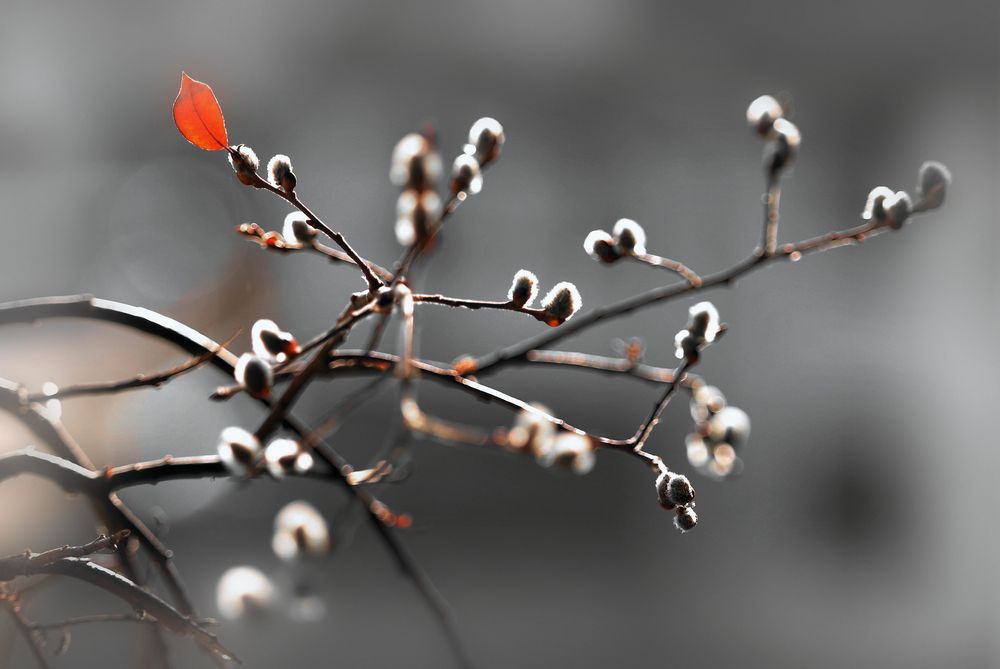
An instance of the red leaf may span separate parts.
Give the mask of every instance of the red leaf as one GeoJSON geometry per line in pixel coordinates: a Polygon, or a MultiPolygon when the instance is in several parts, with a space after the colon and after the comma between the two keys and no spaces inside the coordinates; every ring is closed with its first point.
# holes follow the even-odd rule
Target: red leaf
{"type": "Polygon", "coordinates": [[[221,108],[210,86],[202,82],[192,79],[185,71],[182,75],[181,86],[173,106],[173,117],[179,132],[192,144],[206,150],[222,150],[228,148],[228,136],[221,108]]]}

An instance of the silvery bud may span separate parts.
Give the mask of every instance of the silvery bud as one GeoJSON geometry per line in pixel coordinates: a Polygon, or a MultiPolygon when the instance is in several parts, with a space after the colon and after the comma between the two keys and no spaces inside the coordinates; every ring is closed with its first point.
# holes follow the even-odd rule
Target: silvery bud
{"type": "Polygon", "coordinates": [[[562,432],[555,437],[548,449],[539,459],[541,465],[547,467],[554,466],[567,469],[581,475],[589,473],[594,467],[596,458],[594,446],[588,437],[572,432],[562,432]]]}
{"type": "Polygon", "coordinates": [[[302,474],[309,471],[313,465],[312,455],[295,440],[286,438],[279,438],[271,441],[264,451],[264,459],[269,472],[274,478],[279,479],[291,474],[302,474]]]}
{"type": "Polygon", "coordinates": [[[451,175],[450,189],[453,196],[463,192],[474,195],[481,191],[483,184],[483,180],[479,163],[475,157],[463,153],[456,157],[453,164],[451,175]]]}
{"type": "Polygon", "coordinates": [[[249,146],[241,144],[233,149],[234,153],[229,153],[229,159],[237,178],[242,184],[250,186],[256,182],[256,172],[259,167],[259,160],[255,153],[249,146]]]}
{"type": "Polygon", "coordinates": [[[921,166],[919,173],[919,182],[917,191],[920,203],[925,209],[933,209],[939,207],[944,201],[947,189],[951,181],[951,174],[947,167],[940,162],[928,161],[921,166]]]}
{"type": "Polygon", "coordinates": [[[801,135],[796,125],[783,117],[774,121],[772,128],[773,140],[765,153],[765,167],[771,175],[775,175],[793,162],[797,155],[801,140],[801,135]]]}
{"type": "Polygon", "coordinates": [[[868,196],[865,207],[862,213],[862,218],[869,221],[874,220],[882,223],[886,218],[886,211],[884,206],[885,198],[894,197],[894,193],[890,188],[883,186],[878,186],[871,190],[868,196]]]}
{"type": "Polygon", "coordinates": [[[621,257],[616,247],[614,239],[610,234],[603,230],[592,230],[587,236],[584,241],[583,246],[586,253],[596,260],[609,264],[616,261],[621,257]]]}
{"type": "Polygon", "coordinates": [[[499,157],[505,138],[503,127],[496,119],[485,117],[476,121],[470,129],[469,138],[465,151],[476,158],[481,166],[485,166],[499,157]]]}
{"type": "Polygon", "coordinates": [[[432,142],[426,136],[416,133],[412,133],[403,137],[396,145],[392,153],[390,173],[390,180],[394,185],[404,188],[414,188],[420,190],[431,188],[440,180],[442,170],[441,159],[432,142]]]}
{"type": "Polygon", "coordinates": [[[296,211],[288,214],[285,219],[282,232],[282,236],[289,242],[305,245],[310,245],[316,237],[318,233],[316,229],[310,224],[307,216],[301,212],[296,211]]]}
{"type": "Polygon", "coordinates": [[[549,291],[543,300],[542,305],[545,321],[548,325],[555,327],[570,319],[581,307],[582,301],[578,291],[572,283],[563,281],[557,284],[549,291]]]}
{"type": "Polygon", "coordinates": [[[618,252],[622,255],[641,255],[646,253],[646,235],[642,227],[636,222],[630,219],[622,218],[617,221],[612,230],[612,235],[618,252]]]}
{"type": "Polygon", "coordinates": [[[912,202],[909,195],[904,191],[898,191],[891,196],[887,196],[883,202],[883,207],[886,215],[885,220],[891,228],[898,230],[906,223],[912,211],[912,202]]]}
{"type": "Polygon", "coordinates": [[[275,519],[272,548],[277,556],[288,561],[303,558],[323,556],[329,552],[331,545],[331,537],[326,521],[315,507],[305,501],[296,501],[288,504],[280,510],[275,519]]]}
{"type": "Polygon", "coordinates": [[[668,510],[676,507],[690,504],[695,499],[695,491],[687,477],[669,472],[662,472],[656,480],[656,487],[659,504],[668,510]]]}
{"type": "Polygon", "coordinates": [[[771,131],[775,121],[783,117],[783,110],[781,106],[775,98],[769,95],[762,95],[754,100],[748,107],[746,113],[747,121],[751,128],[763,137],[766,137],[771,131]]]}
{"type": "Polygon", "coordinates": [[[691,530],[696,526],[698,519],[696,512],[689,506],[679,506],[676,510],[674,521],[675,527],[683,533],[691,530]]]}
{"type": "Polygon", "coordinates": [[[252,397],[259,399],[269,397],[273,379],[273,372],[270,364],[262,358],[252,354],[244,354],[239,359],[234,370],[235,381],[242,386],[252,397]]]}
{"type": "Polygon", "coordinates": [[[221,578],[217,586],[216,600],[219,613],[225,618],[235,620],[243,618],[262,616],[272,606],[275,598],[275,589],[269,578],[258,569],[248,566],[239,566],[228,569],[221,578]]]}
{"type": "Polygon", "coordinates": [[[261,445],[255,435],[242,428],[231,426],[226,428],[221,432],[217,449],[220,459],[234,477],[250,477],[256,472],[256,463],[261,451],[261,445]]]}
{"type": "Polygon", "coordinates": [[[282,154],[278,154],[271,158],[268,164],[268,168],[269,180],[274,186],[279,188],[288,194],[293,193],[297,183],[296,177],[293,171],[289,157],[282,154]]]}
{"type": "Polygon", "coordinates": [[[537,286],[538,282],[537,277],[531,272],[522,268],[516,274],[508,293],[508,298],[510,302],[519,308],[527,307],[531,304],[537,295],[538,290],[537,286]]]}

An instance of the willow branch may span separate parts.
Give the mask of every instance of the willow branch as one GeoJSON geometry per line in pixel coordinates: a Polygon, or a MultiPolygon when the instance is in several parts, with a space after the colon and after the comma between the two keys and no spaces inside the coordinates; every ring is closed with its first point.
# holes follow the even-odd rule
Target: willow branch
{"type": "Polygon", "coordinates": [[[73,546],[67,545],[40,553],[25,551],[24,553],[0,558],[0,581],[9,581],[18,577],[31,575],[45,565],[58,560],[71,557],[76,558],[85,557],[108,548],[116,548],[129,535],[129,531],[123,530],[110,536],[102,535],[85,544],[73,546]]]}
{"type": "Polygon", "coordinates": [[[473,310],[488,309],[516,312],[528,315],[542,322],[548,321],[544,309],[519,306],[511,301],[494,301],[463,299],[450,297],[439,294],[413,294],[414,302],[425,304],[433,304],[473,310]]]}
{"type": "Polygon", "coordinates": [[[611,304],[596,308],[589,312],[577,315],[558,329],[543,333],[477,358],[474,371],[481,374],[523,358],[532,350],[546,347],[603,321],[616,319],[649,306],[684,296],[696,294],[712,288],[731,286],[740,278],[760,268],[785,260],[796,260],[807,254],[822,252],[842,246],[859,244],[869,238],[890,229],[886,224],[874,221],[850,228],[810,238],[791,244],[779,245],[773,255],[766,255],[759,249],[729,268],[703,277],[702,283],[696,286],[687,282],[658,287],[611,304]]]}
{"type": "Polygon", "coordinates": [[[212,350],[199,355],[180,365],[150,375],[142,374],[123,380],[102,383],[84,384],[60,387],[53,392],[47,392],[28,394],[24,401],[41,403],[51,399],[66,399],[79,396],[112,394],[145,387],[161,387],[173,379],[195,369],[203,365],[225,348],[238,336],[239,331],[223,343],[219,344],[212,350]]]}
{"type": "MultiPolygon", "coordinates": [[[[343,234],[329,227],[302,202],[294,191],[289,193],[275,186],[254,171],[251,186],[256,188],[266,190],[286,201],[306,216],[310,225],[324,233],[338,245],[348,257],[360,270],[372,294],[384,285],[381,279],[376,276],[368,262],[361,257],[347,241],[343,234]]],[[[235,160],[242,160],[238,152],[229,147],[228,151],[235,160]]]]}
{"type": "MultiPolygon", "coordinates": [[[[193,354],[203,353],[217,348],[217,343],[189,326],[151,310],[83,295],[18,301],[0,304],[0,325],[59,317],[78,317],[117,323],[146,333],[171,343],[193,354]]],[[[379,519],[375,497],[352,484],[348,475],[353,469],[342,456],[325,442],[319,442],[313,451],[316,456],[328,465],[338,481],[355,497],[365,510],[367,518],[395,560],[400,571],[411,580],[436,617],[449,639],[457,637],[449,607],[427,575],[415,561],[398,536],[379,519]]],[[[230,351],[222,349],[209,362],[228,376],[232,376],[237,359],[230,351]]],[[[284,416],[284,425],[301,439],[311,431],[289,413],[284,416]]],[[[467,658],[461,658],[466,666],[470,664],[467,658]]]]}
{"type": "MultiPolygon", "coordinates": [[[[299,243],[280,238],[265,238],[266,232],[258,225],[251,223],[245,223],[237,227],[237,231],[256,243],[263,249],[285,254],[300,252],[312,252],[326,258],[332,263],[340,263],[347,264],[357,267],[354,259],[344,251],[327,246],[314,239],[307,242],[299,243]]],[[[364,260],[367,267],[385,283],[391,282],[393,276],[392,272],[369,260],[364,260]]]]}

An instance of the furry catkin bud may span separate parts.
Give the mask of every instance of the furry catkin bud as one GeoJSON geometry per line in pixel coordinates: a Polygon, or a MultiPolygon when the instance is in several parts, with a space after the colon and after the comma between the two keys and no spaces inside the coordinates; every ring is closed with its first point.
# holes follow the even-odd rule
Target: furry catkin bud
{"type": "Polygon", "coordinates": [[[555,437],[550,447],[539,459],[540,464],[546,467],[554,466],[567,469],[581,475],[589,473],[593,469],[596,460],[594,447],[589,437],[570,432],[562,432],[555,437]]]}
{"type": "Polygon", "coordinates": [[[934,161],[927,161],[920,167],[917,192],[919,201],[924,208],[929,209],[939,208],[944,201],[947,189],[951,181],[951,174],[947,167],[941,163],[934,161]]]}
{"type": "Polygon", "coordinates": [[[256,469],[256,462],[260,454],[261,448],[260,442],[253,434],[242,428],[232,426],[224,429],[221,433],[217,449],[220,459],[233,476],[242,477],[252,476],[256,469]]]}
{"type": "Polygon", "coordinates": [[[261,399],[269,396],[273,379],[273,372],[270,364],[262,358],[252,354],[244,354],[239,359],[235,367],[234,374],[235,380],[254,398],[261,399]]]}
{"type": "Polygon", "coordinates": [[[868,196],[865,207],[862,213],[862,218],[869,221],[874,220],[881,222],[886,219],[886,211],[884,207],[885,198],[894,197],[894,192],[886,186],[878,186],[871,190],[868,196]]]}
{"type": "Polygon", "coordinates": [[[440,179],[442,170],[441,159],[431,141],[423,135],[416,133],[412,133],[403,137],[396,145],[392,154],[390,172],[390,180],[393,184],[402,188],[414,188],[420,190],[433,187],[440,179]]]}
{"type": "Polygon", "coordinates": [[[622,218],[617,221],[612,230],[612,235],[618,252],[622,255],[641,255],[646,253],[646,235],[642,227],[636,222],[630,219],[622,218]]]}
{"type": "Polygon", "coordinates": [[[689,318],[688,329],[691,335],[707,343],[714,342],[720,330],[720,320],[718,311],[711,302],[703,301],[692,306],[689,310],[689,318]]]}
{"type": "Polygon", "coordinates": [[[727,443],[734,448],[742,448],[749,439],[751,425],[749,417],[743,410],[733,406],[726,406],[721,409],[708,420],[709,436],[712,442],[718,443],[722,442],[727,443]]]}
{"type": "Polygon", "coordinates": [[[274,478],[279,479],[287,475],[305,473],[313,467],[313,456],[307,451],[295,440],[284,438],[279,438],[270,442],[264,452],[264,458],[269,472],[274,478]]]}
{"type": "Polygon", "coordinates": [[[579,293],[575,286],[571,283],[563,281],[557,284],[548,292],[542,303],[546,323],[553,327],[557,326],[570,319],[579,309],[582,303],[579,293]]]}
{"type": "Polygon", "coordinates": [[[892,195],[886,197],[883,201],[882,205],[885,211],[885,219],[889,226],[894,229],[900,229],[907,221],[912,211],[912,202],[909,195],[904,191],[898,191],[892,195]]]}
{"type": "Polygon", "coordinates": [[[442,212],[441,200],[433,190],[420,191],[412,188],[403,191],[397,202],[397,221],[395,229],[397,240],[402,246],[408,246],[427,237],[431,226],[440,219],[442,212]]]}
{"type": "Polygon", "coordinates": [[[697,525],[698,519],[696,512],[689,506],[680,506],[676,509],[674,521],[675,527],[683,533],[691,530],[697,525]]]}
{"type": "Polygon", "coordinates": [[[496,119],[485,117],[476,121],[470,129],[468,144],[465,152],[474,156],[480,165],[484,166],[498,158],[505,140],[503,127],[496,119]]]}
{"type": "MultiPolygon", "coordinates": [[[[556,428],[554,424],[544,416],[532,411],[521,410],[516,417],[514,424],[508,434],[508,440],[511,446],[516,449],[529,451],[541,462],[546,453],[550,450],[555,437],[556,428]]],[[[537,403],[530,405],[543,413],[549,413],[549,408],[537,403]]]]}
{"type": "Polygon", "coordinates": [[[305,501],[296,501],[288,504],[280,510],[275,519],[272,547],[276,555],[283,560],[294,560],[299,558],[318,557],[328,553],[331,546],[330,534],[326,521],[315,507],[305,501]]]}
{"type": "Polygon", "coordinates": [[[464,191],[469,194],[477,194],[482,190],[483,180],[479,163],[475,157],[464,153],[456,157],[452,167],[450,187],[452,196],[464,191]]]}
{"type": "Polygon", "coordinates": [[[765,154],[765,168],[774,176],[793,162],[798,152],[801,141],[801,135],[796,125],[786,119],[780,118],[774,121],[772,128],[773,140],[765,154]]]}
{"type": "Polygon", "coordinates": [[[721,330],[718,311],[713,304],[707,301],[703,301],[692,306],[689,311],[689,320],[687,329],[679,331],[675,337],[676,357],[680,359],[687,359],[692,362],[696,362],[701,349],[715,341],[721,330]]]}
{"type": "Polygon", "coordinates": [[[537,277],[531,272],[522,268],[516,273],[508,293],[508,298],[513,305],[519,308],[529,306],[535,298],[538,290],[537,286],[538,282],[537,277]]]}
{"type": "Polygon", "coordinates": [[[251,338],[254,354],[266,360],[280,362],[298,353],[298,345],[296,339],[291,333],[280,330],[274,321],[267,319],[260,319],[253,324],[251,331],[251,338]]]}
{"type": "Polygon", "coordinates": [[[272,184],[290,195],[296,187],[297,180],[292,168],[290,160],[288,156],[282,154],[278,154],[271,158],[268,164],[268,169],[269,179],[272,184]]]}
{"type": "Polygon", "coordinates": [[[229,159],[237,178],[242,184],[250,186],[256,182],[256,172],[259,167],[259,160],[256,154],[249,146],[241,144],[234,148],[235,153],[229,153],[229,159]]]}
{"type": "Polygon", "coordinates": [[[615,262],[621,257],[616,247],[614,238],[610,234],[603,230],[592,230],[587,236],[584,241],[583,246],[586,253],[596,260],[609,264],[615,262]]]}
{"type": "Polygon", "coordinates": [[[746,113],[747,121],[750,127],[763,137],[766,137],[771,131],[776,120],[783,117],[783,111],[781,106],[775,98],[769,95],[762,95],[754,100],[748,107],[746,113]]]}
{"type": "Polygon", "coordinates": [[[726,406],[726,399],[723,393],[717,387],[705,385],[695,388],[692,392],[692,398],[690,404],[690,411],[693,420],[697,422],[703,422],[722,409],[726,406]]]}
{"type": "Polygon", "coordinates": [[[261,616],[271,607],[275,598],[275,588],[265,574],[256,568],[248,566],[239,566],[228,569],[219,580],[216,592],[216,601],[219,612],[224,618],[233,620],[261,616]]]}
{"type": "Polygon", "coordinates": [[[301,212],[297,211],[288,214],[285,219],[282,232],[282,236],[289,242],[305,245],[310,245],[319,232],[308,222],[308,217],[301,212]]]}
{"type": "Polygon", "coordinates": [[[669,472],[662,472],[656,480],[656,487],[659,504],[668,510],[678,506],[688,505],[694,500],[695,492],[693,487],[687,477],[669,472]]]}

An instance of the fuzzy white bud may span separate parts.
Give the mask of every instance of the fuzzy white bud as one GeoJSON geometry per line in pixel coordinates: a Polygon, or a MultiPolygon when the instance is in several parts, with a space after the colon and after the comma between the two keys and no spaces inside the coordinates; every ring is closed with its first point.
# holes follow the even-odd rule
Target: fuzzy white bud
{"type": "Polygon", "coordinates": [[[261,452],[261,445],[255,435],[240,427],[231,426],[226,428],[221,432],[217,449],[220,459],[233,476],[242,477],[252,476],[256,470],[256,464],[261,452]]]}
{"type": "Polygon", "coordinates": [[[730,444],[734,448],[740,448],[744,446],[749,438],[751,426],[750,419],[746,412],[735,406],[726,406],[721,409],[710,418],[708,422],[710,439],[714,442],[722,442],[730,444]]]}
{"type": "Polygon", "coordinates": [[[305,245],[311,244],[318,234],[316,229],[310,224],[307,216],[301,212],[296,211],[288,214],[285,219],[282,231],[282,235],[284,239],[290,242],[305,245]]]}
{"type": "Polygon", "coordinates": [[[402,246],[408,246],[423,238],[428,234],[430,226],[440,219],[442,212],[441,200],[433,190],[421,191],[414,189],[407,189],[402,192],[397,202],[397,221],[395,229],[397,240],[402,246]]]}
{"type": "Polygon", "coordinates": [[[272,548],[277,556],[284,560],[294,560],[300,558],[323,556],[329,552],[331,545],[330,531],[323,516],[313,505],[303,501],[296,501],[288,504],[280,510],[275,519],[272,541],[272,548]]]}
{"type": "Polygon", "coordinates": [[[299,348],[296,339],[291,333],[281,330],[274,321],[267,319],[260,319],[253,324],[251,331],[251,339],[253,350],[255,355],[267,361],[281,362],[298,353],[299,348]]]}
{"type": "Polygon", "coordinates": [[[502,126],[496,119],[485,117],[476,121],[470,129],[468,143],[464,152],[475,157],[480,165],[484,166],[498,158],[505,140],[505,134],[502,126]]]}
{"type": "Polygon", "coordinates": [[[253,397],[259,399],[269,397],[273,379],[273,371],[270,364],[263,358],[248,353],[241,356],[237,362],[234,371],[234,379],[253,397]]]}
{"type": "Polygon", "coordinates": [[[537,295],[538,289],[538,280],[535,274],[525,269],[521,269],[515,275],[511,286],[508,292],[508,300],[519,308],[530,306],[537,295]]]}
{"type": "Polygon", "coordinates": [[[588,437],[571,432],[562,432],[555,437],[547,451],[538,458],[539,463],[546,467],[554,466],[571,470],[575,473],[581,475],[589,473],[594,467],[596,459],[594,446],[588,437]]]}
{"type": "Polygon", "coordinates": [[[784,118],[779,118],[773,122],[772,131],[773,140],[765,154],[765,167],[773,176],[791,164],[796,158],[801,142],[801,135],[796,125],[784,118]]]}
{"type": "Polygon", "coordinates": [[[570,319],[581,307],[582,301],[578,291],[572,283],[563,281],[557,284],[547,293],[542,303],[546,323],[551,326],[557,326],[570,319]]]}
{"type": "Polygon", "coordinates": [[[234,148],[236,154],[229,153],[229,159],[238,180],[245,185],[253,185],[256,180],[256,172],[259,167],[259,160],[256,154],[249,146],[242,144],[234,148]]]}
{"type": "Polygon", "coordinates": [[[279,154],[271,158],[268,164],[268,173],[270,182],[275,186],[289,194],[293,192],[297,184],[297,180],[292,168],[290,159],[287,155],[279,154]]]}
{"type": "Polygon", "coordinates": [[[912,202],[909,195],[904,191],[897,191],[897,192],[885,198],[882,203],[885,213],[885,219],[890,227],[897,230],[905,224],[909,217],[912,211],[912,202]]]}
{"type": "Polygon", "coordinates": [[[286,438],[279,438],[271,441],[264,451],[264,459],[269,472],[274,478],[279,479],[291,474],[301,474],[310,470],[313,465],[313,456],[295,440],[286,438]]]}
{"type": "Polygon", "coordinates": [[[239,566],[228,569],[219,580],[216,591],[216,601],[219,612],[224,618],[235,620],[262,615],[272,606],[275,598],[275,589],[269,578],[258,569],[248,566],[239,566]]]}
{"type": "Polygon", "coordinates": [[[886,212],[884,205],[886,198],[894,197],[894,193],[890,188],[883,186],[879,186],[872,189],[868,196],[865,207],[862,213],[862,218],[869,221],[873,220],[880,221],[884,221],[886,217],[886,212]]]}
{"type": "Polygon", "coordinates": [[[621,257],[616,247],[614,238],[607,232],[603,230],[592,230],[586,237],[583,244],[584,251],[594,259],[609,264],[614,262],[621,257]]]}
{"type": "Polygon", "coordinates": [[[947,189],[951,181],[951,174],[947,167],[940,162],[932,161],[927,161],[920,167],[917,192],[921,205],[929,210],[939,207],[944,201],[947,189]]]}
{"type": "Polygon", "coordinates": [[[477,194],[482,190],[483,180],[479,163],[474,156],[463,153],[456,157],[452,167],[450,187],[453,196],[461,192],[465,192],[471,195],[477,194]]]}
{"type": "MultiPolygon", "coordinates": [[[[536,412],[522,409],[518,414],[512,427],[508,434],[508,441],[513,448],[528,451],[541,460],[550,449],[555,438],[556,428],[554,424],[544,416],[536,412]]],[[[543,405],[535,403],[530,406],[546,414],[550,413],[549,409],[543,405]]]]}
{"type": "Polygon", "coordinates": [[[412,133],[403,137],[395,146],[392,154],[390,172],[390,180],[393,184],[402,188],[414,188],[420,190],[433,187],[440,179],[442,171],[442,166],[440,156],[429,139],[419,133],[412,133]]]}
{"type": "Polygon", "coordinates": [[[613,227],[612,234],[618,252],[623,255],[641,255],[646,253],[646,235],[644,229],[635,221],[630,219],[622,218],[617,221],[613,227]]]}
{"type": "Polygon", "coordinates": [[[762,136],[767,136],[771,131],[775,121],[783,117],[783,110],[781,106],[775,98],[769,95],[762,95],[751,102],[746,111],[746,116],[749,126],[762,136]]]}
{"type": "Polygon", "coordinates": [[[691,530],[697,525],[698,517],[694,509],[689,506],[679,506],[676,510],[674,521],[675,527],[683,533],[691,530]]]}
{"type": "Polygon", "coordinates": [[[695,499],[695,491],[687,477],[670,472],[661,472],[656,481],[656,488],[658,500],[661,506],[667,509],[672,509],[677,506],[688,505],[695,499]]]}
{"type": "Polygon", "coordinates": [[[726,406],[726,398],[719,388],[712,386],[705,385],[695,388],[692,392],[692,398],[690,404],[690,412],[693,420],[697,422],[703,422],[726,406]]]}

